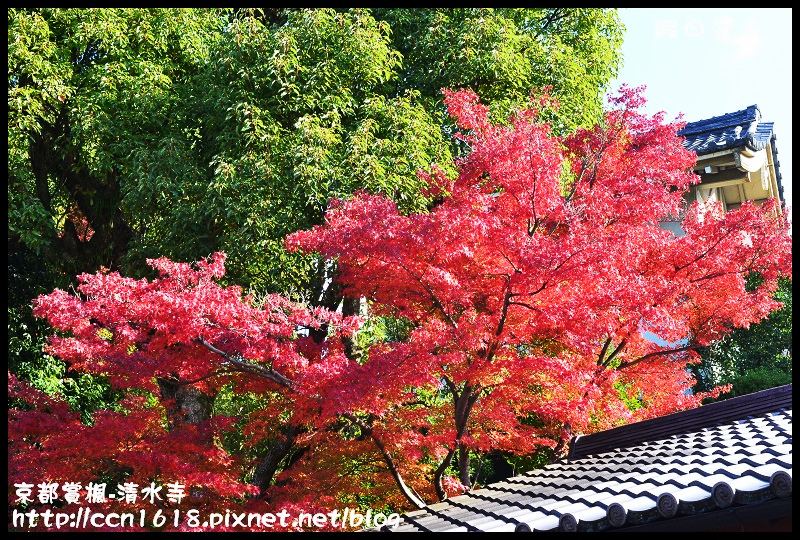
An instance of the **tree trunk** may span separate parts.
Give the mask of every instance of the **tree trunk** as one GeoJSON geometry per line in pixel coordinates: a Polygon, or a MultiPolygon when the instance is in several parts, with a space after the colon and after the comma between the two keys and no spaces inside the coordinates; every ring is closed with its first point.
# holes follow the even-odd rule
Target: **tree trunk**
{"type": "Polygon", "coordinates": [[[456,449],[450,451],[435,472],[434,477],[434,487],[440,500],[447,498],[442,479],[445,472],[455,454],[457,448],[458,453],[459,480],[467,489],[471,488],[469,448],[460,442],[461,438],[468,433],[468,422],[472,408],[480,395],[480,391],[476,391],[469,385],[465,385],[462,391],[455,400],[454,420],[456,429],[456,449]]]}
{"type": "MultiPolygon", "coordinates": [[[[355,361],[359,361],[363,355],[364,351],[359,348],[356,341],[356,335],[348,337],[343,337],[343,341],[345,348],[345,353],[348,358],[355,361]]],[[[361,302],[360,298],[343,297],[342,314],[344,317],[358,315],[360,311],[361,302]]]]}
{"type": "Polygon", "coordinates": [[[468,490],[471,486],[470,469],[470,461],[469,450],[464,444],[459,444],[458,447],[459,455],[458,459],[459,471],[459,480],[468,490]]]}
{"type": "Polygon", "coordinates": [[[254,473],[252,484],[258,487],[260,491],[260,495],[264,497],[274,478],[282,461],[293,449],[295,440],[302,430],[299,426],[289,424],[283,427],[281,435],[273,440],[267,452],[261,460],[254,473]]]}
{"type": "Polygon", "coordinates": [[[191,385],[186,385],[176,381],[172,381],[162,378],[157,378],[162,401],[166,403],[168,423],[170,430],[178,428],[183,424],[197,425],[209,419],[211,415],[214,397],[207,394],[191,385]]]}

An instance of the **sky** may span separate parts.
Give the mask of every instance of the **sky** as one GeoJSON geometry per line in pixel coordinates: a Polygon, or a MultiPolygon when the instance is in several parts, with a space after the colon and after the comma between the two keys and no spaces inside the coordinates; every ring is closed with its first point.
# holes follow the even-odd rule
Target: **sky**
{"type": "Polygon", "coordinates": [[[792,8],[619,8],[620,17],[626,28],[622,47],[623,65],[610,87],[614,92],[623,83],[633,86],[646,86],[644,97],[648,100],[644,112],[651,114],[661,111],[666,112],[666,120],[674,120],[682,112],[684,121],[691,122],[745,109],[751,105],[758,105],[764,121],[773,122],[785,202],[792,206],[792,8]]]}

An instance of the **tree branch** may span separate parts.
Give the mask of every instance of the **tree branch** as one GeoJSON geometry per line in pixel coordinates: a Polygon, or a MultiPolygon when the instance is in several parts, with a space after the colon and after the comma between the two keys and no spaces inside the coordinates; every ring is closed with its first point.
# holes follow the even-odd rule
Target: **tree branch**
{"type": "Polygon", "coordinates": [[[242,370],[221,370],[219,371],[215,371],[209,374],[194,380],[188,381],[178,381],[174,383],[177,386],[184,386],[191,385],[196,383],[210,378],[215,376],[232,373],[238,373],[242,370]]]}
{"type": "Polygon", "coordinates": [[[611,342],[611,338],[609,336],[605,342],[603,346],[601,351],[598,356],[598,365],[602,366],[605,365],[604,360],[609,346],[610,346],[611,342]]]}
{"type": "Polygon", "coordinates": [[[627,343],[627,339],[622,339],[620,343],[611,353],[605,360],[602,365],[606,366],[610,365],[610,362],[620,353],[627,343]]]}
{"type": "Polygon", "coordinates": [[[495,333],[495,337],[486,352],[485,357],[485,362],[491,362],[496,351],[499,346],[499,339],[502,334],[507,318],[509,306],[510,306],[512,296],[510,282],[507,285],[502,307],[500,319],[495,333]]]}
{"type": "Polygon", "coordinates": [[[428,285],[423,282],[421,277],[416,276],[408,267],[401,262],[397,262],[407,273],[421,285],[432,301],[434,305],[442,314],[445,318],[447,323],[453,328],[457,328],[457,325],[446,311],[438,298],[433,292],[428,285]]]}
{"type": "Polygon", "coordinates": [[[626,368],[631,367],[648,359],[653,358],[658,356],[662,356],[674,353],[695,350],[696,346],[686,346],[674,349],[659,351],[647,354],[641,357],[626,363],[620,365],[616,369],[622,369],[626,368]]]}
{"type": "Polygon", "coordinates": [[[390,453],[381,439],[376,436],[371,426],[368,426],[356,417],[348,413],[341,415],[356,425],[366,434],[370,436],[380,452],[391,474],[404,497],[418,509],[422,509],[426,507],[424,501],[413,492],[413,489],[406,485],[390,453]]]}
{"type": "Polygon", "coordinates": [[[247,363],[232,356],[217,348],[203,338],[199,336],[196,341],[211,351],[221,356],[241,370],[270,380],[290,390],[295,390],[297,386],[295,382],[289,379],[273,369],[256,364],[247,363]]]}
{"type": "Polygon", "coordinates": [[[437,496],[440,501],[447,499],[447,494],[443,485],[443,476],[452,461],[456,451],[456,449],[454,448],[449,450],[449,451],[442,462],[436,470],[434,474],[434,485],[437,496]]]}

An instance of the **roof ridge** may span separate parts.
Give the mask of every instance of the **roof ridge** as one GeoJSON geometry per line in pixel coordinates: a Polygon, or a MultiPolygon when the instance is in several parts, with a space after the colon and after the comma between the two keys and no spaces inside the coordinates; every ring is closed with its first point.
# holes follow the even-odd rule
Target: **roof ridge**
{"type": "Polygon", "coordinates": [[[753,104],[743,109],[708,118],[686,123],[679,133],[685,135],[700,133],[724,127],[731,127],[748,123],[759,122],[762,117],[760,110],[757,104],[753,104]]]}
{"type": "Polygon", "coordinates": [[[792,408],[792,384],[790,384],[724,400],[655,418],[639,421],[596,433],[574,437],[571,443],[568,459],[573,459],[614,449],[679,434],[691,430],[715,426],[721,424],[792,408]]]}

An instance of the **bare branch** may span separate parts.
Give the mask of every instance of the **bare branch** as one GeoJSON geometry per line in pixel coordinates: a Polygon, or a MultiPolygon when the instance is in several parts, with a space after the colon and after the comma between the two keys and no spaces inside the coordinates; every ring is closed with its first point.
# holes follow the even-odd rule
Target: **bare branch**
{"type": "Polygon", "coordinates": [[[620,353],[627,343],[627,339],[622,339],[620,343],[611,353],[608,358],[604,361],[604,365],[608,366],[613,359],[620,353]]]}
{"type": "Polygon", "coordinates": [[[604,360],[606,354],[609,346],[610,346],[611,342],[611,338],[609,336],[605,342],[601,351],[598,356],[598,365],[602,366],[605,365],[604,360]]]}
{"type": "Polygon", "coordinates": [[[211,351],[221,356],[240,370],[268,379],[291,390],[295,390],[297,386],[295,382],[289,379],[273,369],[265,367],[261,365],[245,362],[219,349],[201,337],[197,337],[196,341],[211,351]]]}
{"type": "Polygon", "coordinates": [[[215,371],[209,374],[194,380],[188,381],[181,381],[173,383],[177,386],[184,386],[191,385],[204,380],[217,376],[226,374],[237,373],[241,372],[241,370],[222,370],[218,371],[215,371]]]}
{"type": "Polygon", "coordinates": [[[668,355],[674,353],[695,350],[696,346],[686,346],[673,349],[654,352],[645,355],[632,361],[621,364],[617,369],[622,369],[634,366],[635,365],[651,358],[668,355]]]}

